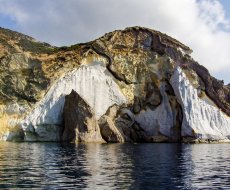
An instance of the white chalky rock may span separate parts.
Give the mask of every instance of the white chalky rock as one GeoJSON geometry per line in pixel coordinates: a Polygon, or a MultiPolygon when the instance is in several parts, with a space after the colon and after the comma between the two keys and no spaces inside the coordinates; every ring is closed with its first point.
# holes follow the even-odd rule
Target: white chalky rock
{"type": "Polygon", "coordinates": [[[199,139],[225,140],[230,139],[230,118],[225,114],[217,107],[200,98],[199,98],[197,89],[194,88],[190,83],[185,74],[180,67],[177,67],[170,81],[175,93],[177,98],[181,105],[183,110],[183,118],[181,135],[184,137],[195,137],[199,139]]]}
{"type": "Polygon", "coordinates": [[[174,126],[174,118],[173,111],[170,105],[168,97],[165,91],[165,83],[162,83],[160,89],[162,97],[162,101],[160,105],[152,111],[149,107],[146,111],[142,110],[139,114],[135,116],[135,120],[145,131],[148,136],[155,136],[160,134],[164,135],[168,137],[173,137],[172,130],[174,126]]]}
{"type": "Polygon", "coordinates": [[[36,126],[45,125],[52,125],[57,126],[62,124],[63,120],[62,113],[63,115],[63,108],[66,95],[71,93],[72,89],[76,91],[95,111],[96,117],[98,119],[106,112],[109,107],[115,104],[120,105],[126,102],[126,98],[125,97],[120,90],[118,85],[114,81],[113,77],[108,71],[103,60],[96,58],[89,63],[81,65],[79,68],[67,74],[59,79],[49,90],[43,99],[39,102],[35,108],[27,117],[22,124],[23,130],[30,130],[31,126],[36,133],[36,126]]]}

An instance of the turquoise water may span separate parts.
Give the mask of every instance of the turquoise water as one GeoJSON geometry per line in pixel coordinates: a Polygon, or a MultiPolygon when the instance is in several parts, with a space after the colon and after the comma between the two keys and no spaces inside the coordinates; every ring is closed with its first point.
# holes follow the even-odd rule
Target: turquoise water
{"type": "Polygon", "coordinates": [[[192,145],[188,144],[70,144],[48,143],[12,143],[2,142],[0,145],[0,188],[11,189],[17,189],[21,188],[28,189],[123,189],[183,189],[230,189],[230,144],[196,144],[192,145]]]}

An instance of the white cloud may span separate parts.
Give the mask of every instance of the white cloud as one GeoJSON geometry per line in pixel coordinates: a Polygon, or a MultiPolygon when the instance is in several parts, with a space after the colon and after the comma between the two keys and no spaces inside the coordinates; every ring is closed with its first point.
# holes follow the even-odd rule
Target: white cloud
{"type": "Polygon", "coordinates": [[[223,7],[219,2],[220,1],[208,0],[204,0],[206,1],[201,1],[197,4],[199,4],[200,13],[200,17],[204,23],[205,22],[212,30],[216,31],[214,30],[218,29],[218,26],[223,25],[223,27],[229,28],[229,19],[228,21],[225,17],[225,13],[223,7]]]}
{"type": "Polygon", "coordinates": [[[16,21],[17,25],[19,31],[30,35],[42,41],[45,41],[55,45],[67,45],[92,40],[102,35],[107,32],[117,29],[122,29],[128,26],[139,25],[159,30],[172,36],[189,46],[194,50],[193,57],[211,71],[211,73],[221,78],[221,72],[226,82],[230,83],[230,33],[228,31],[230,25],[230,21],[225,18],[225,13],[223,7],[218,0],[124,0],[54,0],[9,0],[0,0],[0,14],[6,14],[16,21]]]}

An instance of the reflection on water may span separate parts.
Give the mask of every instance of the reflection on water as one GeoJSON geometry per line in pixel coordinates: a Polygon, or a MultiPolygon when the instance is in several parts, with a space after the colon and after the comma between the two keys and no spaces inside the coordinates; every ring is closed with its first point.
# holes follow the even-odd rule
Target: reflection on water
{"type": "Polygon", "coordinates": [[[199,144],[195,145],[181,144],[69,144],[47,143],[12,143],[2,142],[0,145],[0,188],[57,189],[154,189],[230,189],[230,144],[199,144]]]}

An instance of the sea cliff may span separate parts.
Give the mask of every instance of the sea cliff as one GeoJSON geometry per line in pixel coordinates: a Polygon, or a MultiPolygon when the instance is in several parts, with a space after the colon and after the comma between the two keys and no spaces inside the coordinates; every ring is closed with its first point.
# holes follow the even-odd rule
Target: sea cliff
{"type": "Polygon", "coordinates": [[[54,47],[46,43],[41,43],[28,36],[2,28],[0,30],[0,140],[13,141],[43,141],[108,142],[230,142],[230,86],[211,76],[206,68],[196,62],[190,55],[192,51],[189,47],[161,32],[141,27],[131,27],[108,33],[93,41],[68,47],[54,47]]]}

